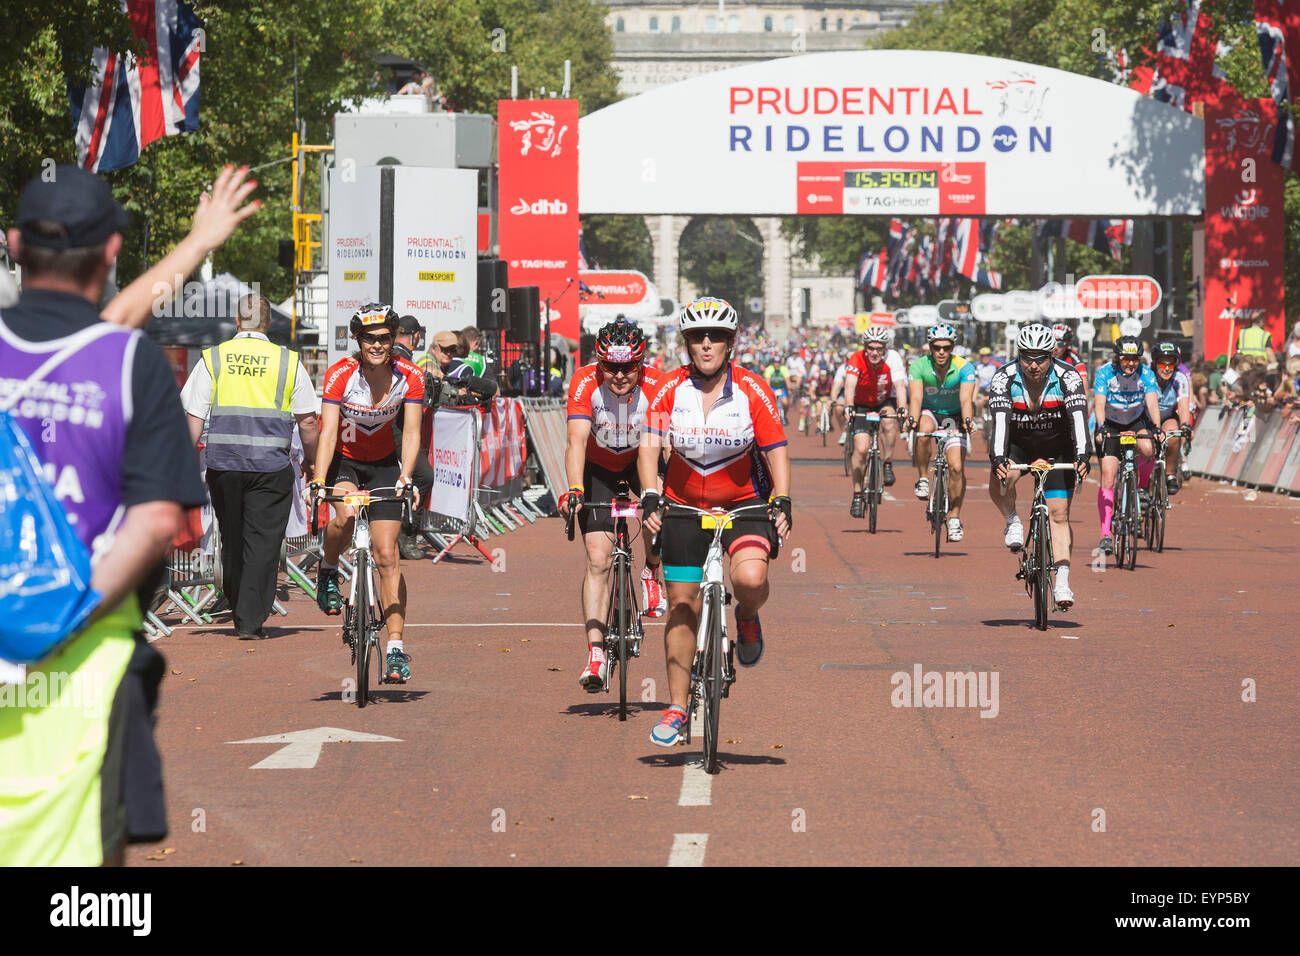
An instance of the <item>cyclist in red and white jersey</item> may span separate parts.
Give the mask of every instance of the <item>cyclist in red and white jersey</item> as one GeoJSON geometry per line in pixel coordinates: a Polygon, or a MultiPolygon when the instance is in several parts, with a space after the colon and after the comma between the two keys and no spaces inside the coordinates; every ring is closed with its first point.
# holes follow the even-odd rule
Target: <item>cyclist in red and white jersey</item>
{"type": "MultiPolygon", "coordinates": [[[[578,369],[569,386],[565,466],[570,489],[560,497],[559,510],[566,517],[576,510],[587,553],[587,566],[582,588],[582,606],[588,641],[588,659],[578,682],[591,693],[599,692],[604,685],[607,663],[604,650],[604,623],[608,618],[609,591],[606,580],[611,566],[615,521],[608,510],[590,511],[583,504],[609,503],[621,482],[627,482],[632,494],[639,498],[642,486],[637,470],[637,458],[650,401],[665,376],[643,366],[648,343],[639,325],[621,317],[601,328],[596,338],[596,363],[578,369]]],[[[650,536],[645,534],[646,562],[642,575],[642,602],[647,617],[661,618],[667,607],[663,586],[656,573],[661,560],[650,552],[650,536]]]]}
{"type": "MultiPolygon", "coordinates": [[[[865,507],[863,485],[870,444],[865,413],[870,412],[898,415],[898,410],[907,406],[907,379],[901,358],[896,351],[887,348],[890,338],[889,330],[882,326],[871,326],[862,334],[863,349],[850,356],[847,367],[844,398],[850,400],[855,412],[852,428],[853,440],[852,473],[853,495],[850,511],[851,517],[862,518],[865,507]]],[[[899,430],[897,418],[883,417],[880,426],[880,453],[883,463],[884,486],[892,486],[896,481],[892,465],[893,453],[899,430]]]]}
{"type": "Polygon", "coordinates": [[[669,608],[665,639],[670,705],[650,735],[656,745],[674,746],[684,725],[701,599],[702,566],[714,533],[702,528],[699,516],[669,513],[660,517],[661,496],[652,490],[664,442],[672,449],[662,492],[669,501],[696,507],[728,510],[748,502],[769,502],[769,517],[738,517],[721,538],[730,560],[730,584],[736,599],[737,658],[744,667],[757,664],[764,648],[758,612],[768,598],[768,563],[790,531],[789,465],[787,445],[774,394],[761,377],[730,360],[738,325],[736,310],[722,299],[702,298],[684,307],[678,323],[687,348],[689,363],[668,376],[652,399],[638,463],[643,489],[641,501],[647,534],[662,532],[660,539],[669,608]]]}
{"type": "MultiPolygon", "coordinates": [[[[425,373],[409,360],[391,354],[400,319],[389,305],[368,303],[351,316],[350,330],[360,349],[326,370],[315,474],[338,494],[353,490],[411,485],[420,439],[425,373]],[[392,424],[403,407],[402,448],[397,450],[392,424]]],[[[411,676],[403,641],[406,590],[400,567],[398,543],[402,514],[400,501],[377,501],[369,507],[372,550],[380,582],[379,595],[388,630],[384,676],[391,681],[403,683],[411,676]]],[[[355,509],[336,503],[334,518],[327,524],[317,586],[318,605],[329,615],[341,614],[342,602],[336,565],[340,553],[350,539],[355,509]]],[[[322,483],[313,480],[309,493],[312,508],[322,483]]]]}

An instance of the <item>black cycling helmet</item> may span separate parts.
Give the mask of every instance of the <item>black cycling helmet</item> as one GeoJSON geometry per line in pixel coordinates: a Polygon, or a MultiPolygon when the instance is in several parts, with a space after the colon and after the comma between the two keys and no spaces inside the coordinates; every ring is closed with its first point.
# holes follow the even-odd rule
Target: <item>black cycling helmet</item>
{"type": "Polygon", "coordinates": [[[642,360],[648,347],[648,341],[639,325],[620,316],[613,322],[607,323],[597,333],[595,353],[599,360],[617,362],[638,362],[642,360]]]}
{"type": "Polygon", "coordinates": [[[1141,340],[1135,336],[1121,336],[1113,343],[1113,355],[1116,360],[1122,357],[1133,357],[1141,359],[1143,352],[1141,340]]]}
{"type": "Polygon", "coordinates": [[[1177,364],[1181,357],[1180,351],[1178,347],[1175,343],[1167,341],[1163,341],[1155,344],[1153,351],[1153,364],[1163,361],[1177,364]]]}
{"type": "Polygon", "coordinates": [[[355,337],[365,331],[374,331],[380,327],[387,328],[392,335],[396,336],[400,323],[399,315],[389,305],[371,302],[364,305],[353,314],[350,321],[350,334],[355,337]]]}

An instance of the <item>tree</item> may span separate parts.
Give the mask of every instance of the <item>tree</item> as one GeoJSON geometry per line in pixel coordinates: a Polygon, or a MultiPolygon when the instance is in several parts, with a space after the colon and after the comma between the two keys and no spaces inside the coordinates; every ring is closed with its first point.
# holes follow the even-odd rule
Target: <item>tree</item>
{"type": "MultiPolygon", "coordinates": [[[[589,264],[592,268],[607,269],[634,269],[651,276],[654,266],[653,243],[643,217],[635,215],[595,215],[582,218],[584,244],[589,264]]],[[[663,295],[670,295],[673,290],[660,290],[663,295]]]]}
{"type": "Polygon", "coordinates": [[[693,220],[683,232],[679,246],[681,275],[703,294],[727,299],[742,314],[746,312],[749,298],[763,295],[763,243],[757,228],[749,219],[741,217],[700,217],[693,220]]]}

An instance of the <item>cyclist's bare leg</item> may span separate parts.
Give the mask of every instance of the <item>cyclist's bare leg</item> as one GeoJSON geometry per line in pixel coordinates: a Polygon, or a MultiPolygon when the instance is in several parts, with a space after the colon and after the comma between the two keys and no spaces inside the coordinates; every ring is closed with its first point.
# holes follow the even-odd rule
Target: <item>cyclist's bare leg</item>
{"type": "MultiPolygon", "coordinates": [[[[356,509],[334,502],[334,517],[326,524],[323,543],[323,563],[332,567],[336,566],[341,552],[350,542],[353,529],[352,524],[356,509]]],[[[340,495],[357,491],[356,486],[348,482],[340,482],[331,489],[331,494],[340,495]]]]}
{"type": "Polygon", "coordinates": [[[936,423],[931,417],[923,415],[917,425],[917,431],[913,449],[913,462],[918,472],[918,478],[928,477],[928,465],[932,455],[932,445],[933,439],[926,437],[936,429],[936,423]]]}
{"type": "Polygon", "coordinates": [[[406,587],[401,572],[397,541],[401,526],[400,520],[371,521],[372,550],[379,579],[380,615],[386,619],[389,641],[402,641],[406,601],[406,587]]]}
{"type": "Polygon", "coordinates": [[[899,435],[899,427],[896,419],[882,414],[882,419],[879,438],[878,440],[882,462],[892,462],[895,445],[899,435]]]}
{"type": "MultiPolygon", "coordinates": [[[[1164,446],[1164,457],[1167,476],[1177,476],[1178,454],[1182,441],[1181,436],[1176,438],[1166,438],[1164,446]]],[[[1160,426],[1167,435],[1178,431],[1179,427],[1175,419],[1169,419],[1160,426]]]]}
{"type": "Polygon", "coordinates": [[[752,620],[767,600],[770,592],[768,577],[768,548],[764,546],[745,546],[737,549],[731,557],[730,572],[730,582],[735,601],[736,620],[752,620]]]}
{"type": "Polygon", "coordinates": [[[698,620],[702,604],[702,594],[699,582],[666,581],[668,609],[665,631],[665,647],[669,693],[669,703],[685,710],[689,702],[689,678],[695,652],[698,620]]]}
{"type": "Polygon", "coordinates": [[[965,450],[957,444],[947,450],[946,455],[949,467],[948,475],[949,501],[950,506],[946,518],[959,517],[964,496],[965,487],[964,464],[966,456],[965,450]]]}
{"type": "Polygon", "coordinates": [[[863,491],[864,485],[866,463],[870,448],[870,436],[864,432],[858,432],[853,437],[853,453],[851,459],[852,487],[855,493],[863,491]]]}
{"type": "Polygon", "coordinates": [[[990,498],[1005,519],[1009,519],[1015,511],[1017,498],[1016,493],[1016,483],[1023,474],[1019,472],[1010,472],[1004,490],[1002,481],[997,478],[996,473],[991,472],[989,486],[989,494],[990,498]]]}
{"type": "Polygon", "coordinates": [[[1052,556],[1055,563],[1068,565],[1072,554],[1073,541],[1070,520],[1070,498],[1047,498],[1052,541],[1052,556]]]}
{"type": "Polygon", "coordinates": [[[604,532],[592,532],[583,536],[587,554],[587,561],[582,590],[582,608],[589,646],[603,646],[604,626],[608,616],[610,592],[608,582],[608,576],[612,563],[613,539],[604,532]]]}

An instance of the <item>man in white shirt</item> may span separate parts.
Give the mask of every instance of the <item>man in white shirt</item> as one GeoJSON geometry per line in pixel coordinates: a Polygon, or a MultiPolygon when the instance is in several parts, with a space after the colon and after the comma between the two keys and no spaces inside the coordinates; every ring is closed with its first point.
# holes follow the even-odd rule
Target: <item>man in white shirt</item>
{"type": "Polygon", "coordinates": [[[204,352],[182,390],[181,398],[196,445],[209,422],[205,453],[207,468],[206,480],[223,543],[221,555],[225,595],[231,607],[236,630],[243,641],[267,637],[262,626],[272,610],[280,550],[290,513],[294,474],[289,454],[295,420],[305,454],[304,468],[316,460],[318,401],[310,378],[296,353],[271,343],[267,336],[271,315],[269,302],[252,294],[239,302],[238,333],[234,338],[204,352]]]}

